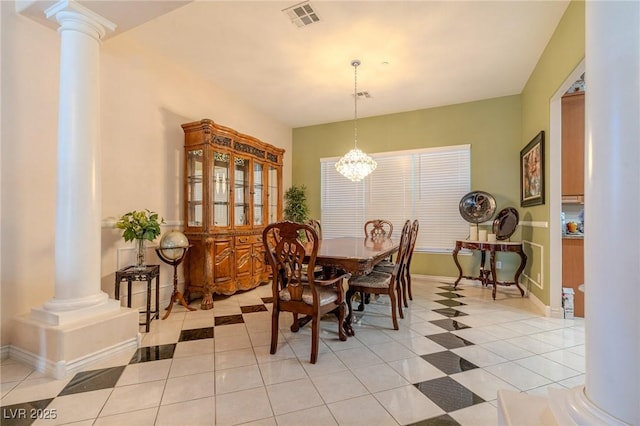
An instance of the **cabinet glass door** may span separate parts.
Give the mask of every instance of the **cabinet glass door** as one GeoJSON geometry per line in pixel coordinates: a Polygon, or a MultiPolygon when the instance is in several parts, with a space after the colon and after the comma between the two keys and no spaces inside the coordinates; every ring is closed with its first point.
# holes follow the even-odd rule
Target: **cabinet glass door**
{"type": "Polygon", "coordinates": [[[234,226],[243,226],[249,224],[249,207],[250,199],[249,188],[250,168],[250,160],[236,156],[234,159],[234,226]]]}
{"type": "Polygon", "coordinates": [[[203,225],[203,174],[204,154],[202,149],[187,151],[187,223],[189,227],[199,227],[203,225]]]}
{"type": "Polygon", "coordinates": [[[212,218],[212,225],[216,227],[228,227],[230,223],[230,211],[229,170],[230,156],[228,153],[214,152],[213,153],[213,160],[212,173],[210,173],[210,188],[213,217],[212,218]]]}
{"type": "Polygon", "coordinates": [[[264,219],[263,215],[264,209],[264,194],[265,190],[264,185],[264,178],[263,173],[264,167],[262,163],[254,162],[253,173],[253,225],[260,226],[264,224],[264,219]]]}
{"type": "Polygon", "coordinates": [[[278,179],[278,170],[273,166],[268,166],[268,190],[267,197],[268,195],[267,216],[267,223],[274,223],[278,221],[278,201],[279,195],[278,188],[279,190],[278,179]]]}

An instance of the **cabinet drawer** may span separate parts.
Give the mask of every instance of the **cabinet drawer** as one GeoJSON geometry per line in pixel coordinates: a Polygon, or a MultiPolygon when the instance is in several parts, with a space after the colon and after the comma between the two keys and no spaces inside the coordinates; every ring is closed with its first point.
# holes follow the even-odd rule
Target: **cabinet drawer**
{"type": "Polygon", "coordinates": [[[237,245],[250,244],[258,243],[262,243],[262,235],[258,234],[259,235],[246,235],[236,236],[235,239],[235,244],[237,245]]]}

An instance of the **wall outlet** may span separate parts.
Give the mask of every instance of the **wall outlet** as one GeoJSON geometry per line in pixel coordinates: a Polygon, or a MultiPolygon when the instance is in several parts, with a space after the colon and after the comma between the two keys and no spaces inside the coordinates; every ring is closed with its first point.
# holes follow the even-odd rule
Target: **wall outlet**
{"type": "Polygon", "coordinates": [[[502,267],[502,262],[500,261],[496,261],[495,264],[496,269],[501,269],[502,267]]]}

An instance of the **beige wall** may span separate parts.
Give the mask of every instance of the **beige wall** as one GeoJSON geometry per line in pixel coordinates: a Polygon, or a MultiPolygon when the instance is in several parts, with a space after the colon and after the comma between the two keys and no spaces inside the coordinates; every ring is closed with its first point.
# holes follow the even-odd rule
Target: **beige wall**
{"type": "MultiPolygon", "coordinates": [[[[103,222],[102,243],[102,289],[113,295],[114,271],[126,265],[133,253],[131,243],[125,244],[117,230],[112,227],[114,219],[130,210],[147,208],[158,212],[168,222],[163,231],[181,225],[182,123],[207,118],[285,149],[284,186],[291,184],[292,138],[290,128],[237,101],[226,91],[209,83],[167,59],[153,54],[134,44],[125,34],[103,42],[101,56],[101,84],[102,201],[103,222]]],[[[0,2],[2,10],[2,89],[1,246],[1,345],[10,344],[10,322],[14,316],[40,306],[54,295],[54,237],[57,140],[57,103],[60,41],[56,32],[15,13],[13,2],[0,2]]],[[[162,298],[168,300],[172,281],[169,268],[162,271],[162,298]]],[[[143,304],[141,298],[134,300],[134,306],[143,304]]],[[[150,248],[148,256],[156,256],[150,248]]]]}

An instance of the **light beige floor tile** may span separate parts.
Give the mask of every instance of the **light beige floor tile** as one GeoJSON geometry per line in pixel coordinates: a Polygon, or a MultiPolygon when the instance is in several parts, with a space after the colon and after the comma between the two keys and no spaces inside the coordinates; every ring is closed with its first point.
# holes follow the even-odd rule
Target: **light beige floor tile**
{"type": "Polygon", "coordinates": [[[174,358],[171,364],[169,375],[170,378],[212,371],[215,369],[215,355],[212,353],[209,354],[199,355],[188,357],[174,358]]]}
{"type": "Polygon", "coordinates": [[[257,364],[257,360],[253,348],[246,348],[215,353],[215,369],[219,370],[227,368],[232,368],[257,364]]]}
{"type": "Polygon", "coordinates": [[[328,404],[327,404],[334,417],[340,425],[344,425],[391,426],[396,426],[399,424],[377,400],[371,395],[368,395],[328,404]]]}
{"type": "Polygon", "coordinates": [[[340,372],[317,376],[310,378],[323,399],[325,403],[329,403],[364,395],[369,393],[363,384],[358,380],[356,376],[349,371],[340,372]]]}
{"type": "Polygon", "coordinates": [[[215,396],[216,425],[222,425],[241,424],[274,416],[265,387],[253,389],[215,396]]]}
{"type": "Polygon", "coordinates": [[[165,380],[119,387],[113,389],[110,396],[100,414],[106,416],[137,410],[159,406],[162,395],[165,385],[165,380]]]}
{"type": "Polygon", "coordinates": [[[53,400],[47,407],[50,413],[55,413],[56,417],[55,421],[48,419],[38,419],[32,425],[41,426],[55,424],[63,424],[92,419],[97,417],[112,392],[112,389],[101,390],[86,392],[58,397],[53,400]]]}
{"type": "Polygon", "coordinates": [[[159,408],[155,425],[158,426],[205,426],[215,424],[215,401],[214,397],[209,397],[181,402],[169,405],[163,405],[159,408]]]}
{"type": "Polygon", "coordinates": [[[167,405],[180,402],[214,396],[215,390],[215,373],[210,371],[197,374],[172,378],[167,380],[162,399],[161,405],[167,405]]]}
{"type": "Polygon", "coordinates": [[[244,334],[240,334],[232,336],[222,336],[224,337],[216,336],[215,339],[215,353],[226,351],[247,348],[251,348],[251,341],[248,335],[245,330],[244,334]]]}
{"type": "Polygon", "coordinates": [[[31,373],[35,371],[32,367],[22,363],[18,362],[8,362],[1,365],[0,370],[0,382],[4,383],[7,382],[11,382],[20,381],[26,379],[31,373]]]}
{"type": "Polygon", "coordinates": [[[484,367],[506,362],[506,359],[486,349],[479,345],[471,345],[453,349],[452,352],[479,367],[484,367]]]}
{"type": "Polygon", "coordinates": [[[264,383],[259,369],[257,365],[246,366],[219,370],[215,372],[215,393],[216,395],[264,386],[264,383]]]}
{"type": "Polygon", "coordinates": [[[307,375],[299,360],[294,358],[280,361],[260,364],[260,369],[265,386],[266,385],[281,383],[306,378],[307,375]]]}
{"type": "Polygon", "coordinates": [[[524,391],[546,385],[552,382],[551,380],[517,364],[513,362],[508,362],[487,367],[486,366],[485,370],[499,378],[509,383],[522,391],[524,391]]]}
{"type": "Polygon", "coordinates": [[[210,354],[214,352],[214,339],[201,339],[199,340],[195,340],[180,342],[177,343],[176,348],[174,354],[174,358],[186,357],[190,357],[192,356],[210,354]]]}
{"type": "Polygon", "coordinates": [[[452,418],[462,425],[469,426],[482,426],[499,424],[497,416],[498,411],[496,407],[489,403],[474,404],[472,406],[449,413],[452,418]]]}
{"type": "Polygon", "coordinates": [[[327,426],[338,425],[336,421],[327,406],[323,405],[282,415],[276,417],[278,426],[300,426],[303,424],[306,426],[327,426]]]}
{"type": "Polygon", "coordinates": [[[123,386],[159,380],[166,380],[172,363],[172,359],[165,359],[156,361],[137,363],[127,365],[121,375],[116,385],[117,386],[123,386]]]}
{"type": "Polygon", "coordinates": [[[20,382],[8,382],[15,384],[9,392],[1,398],[3,406],[43,399],[52,398],[56,397],[60,392],[68,383],[70,379],[57,380],[47,377],[33,379],[27,379],[20,382]]]}
{"type": "Polygon", "coordinates": [[[406,347],[414,353],[414,355],[424,355],[439,352],[445,351],[447,349],[432,340],[422,336],[418,337],[406,339],[399,339],[396,341],[406,347]]]}
{"type": "Polygon", "coordinates": [[[410,383],[386,363],[352,370],[353,374],[357,377],[370,392],[373,393],[404,386],[410,383]]]}
{"type": "Polygon", "coordinates": [[[154,426],[158,410],[157,406],[152,408],[144,409],[115,415],[98,417],[93,424],[95,426],[121,426],[125,425],[148,426],[154,426]]]}
{"type": "Polygon", "coordinates": [[[393,341],[369,346],[372,352],[373,352],[384,361],[386,362],[415,357],[415,353],[397,341],[393,341]]]}
{"type": "Polygon", "coordinates": [[[364,367],[381,363],[384,361],[371,350],[365,347],[336,352],[336,356],[350,369],[364,367]]]}
{"type": "Polygon", "coordinates": [[[310,379],[306,378],[289,382],[271,385],[266,387],[273,411],[276,416],[294,411],[298,411],[304,409],[323,405],[323,400],[310,379]]]}
{"type": "Polygon", "coordinates": [[[421,392],[414,385],[408,385],[401,387],[379,392],[374,395],[381,404],[395,419],[398,423],[403,424],[416,423],[420,421],[443,414],[445,412],[421,392]]]}
{"type": "Polygon", "coordinates": [[[501,389],[507,390],[520,391],[515,387],[513,386],[483,369],[477,368],[449,376],[486,401],[489,401],[497,399],[497,391],[501,389]]]}
{"type": "Polygon", "coordinates": [[[310,377],[348,370],[346,366],[335,354],[336,353],[328,352],[319,354],[317,362],[315,364],[311,364],[308,358],[300,359],[302,366],[310,377]]]}
{"type": "Polygon", "coordinates": [[[415,357],[391,362],[387,364],[399,373],[403,377],[411,383],[417,383],[445,376],[445,374],[434,366],[420,357],[415,357]]]}

